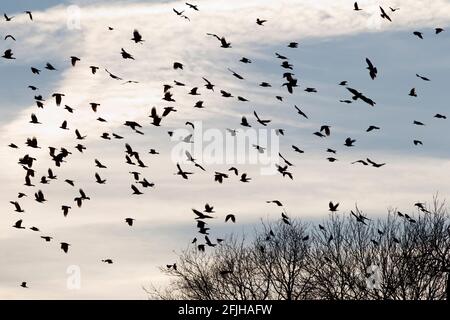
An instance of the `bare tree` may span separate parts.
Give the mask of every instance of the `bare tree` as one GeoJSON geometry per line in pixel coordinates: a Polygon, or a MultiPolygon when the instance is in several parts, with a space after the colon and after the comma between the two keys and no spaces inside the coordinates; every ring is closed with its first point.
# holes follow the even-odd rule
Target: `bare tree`
{"type": "Polygon", "coordinates": [[[170,285],[162,290],[152,289],[147,291],[153,299],[201,299],[206,300],[225,299],[250,300],[281,299],[285,300],[316,299],[345,300],[360,299],[425,300],[445,299],[448,295],[448,274],[450,270],[450,218],[444,204],[435,199],[430,209],[420,208],[416,214],[406,215],[390,209],[386,218],[369,220],[357,207],[348,215],[333,213],[318,225],[297,220],[263,223],[250,240],[240,237],[232,236],[212,250],[201,252],[194,247],[189,247],[179,255],[176,268],[161,268],[162,272],[171,277],[170,285]]]}

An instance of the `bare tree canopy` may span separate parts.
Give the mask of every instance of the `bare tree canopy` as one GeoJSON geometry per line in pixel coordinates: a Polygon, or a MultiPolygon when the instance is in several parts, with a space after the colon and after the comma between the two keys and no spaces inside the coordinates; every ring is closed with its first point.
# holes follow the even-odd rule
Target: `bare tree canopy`
{"type": "Polygon", "coordinates": [[[389,210],[386,218],[368,219],[358,208],[346,215],[331,212],[328,218],[318,224],[293,218],[289,225],[285,222],[263,223],[250,240],[240,236],[232,236],[210,251],[203,252],[192,246],[180,253],[176,264],[160,269],[171,278],[170,284],[163,290],[153,288],[147,291],[151,298],[159,299],[228,300],[295,300],[316,299],[339,300],[438,300],[445,299],[448,294],[448,273],[450,269],[450,217],[444,204],[435,201],[431,208],[421,207],[415,215],[404,214],[395,210],[389,210]]]}

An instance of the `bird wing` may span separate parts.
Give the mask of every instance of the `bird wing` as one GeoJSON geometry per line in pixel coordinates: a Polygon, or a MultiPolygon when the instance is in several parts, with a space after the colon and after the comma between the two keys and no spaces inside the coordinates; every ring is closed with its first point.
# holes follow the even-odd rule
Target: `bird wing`
{"type": "Polygon", "coordinates": [[[151,111],[151,117],[154,118],[158,118],[157,112],[155,107],[153,107],[151,111]]]}
{"type": "Polygon", "coordinates": [[[200,218],[204,217],[205,215],[199,211],[195,209],[192,209],[193,212],[200,218]]]}
{"type": "Polygon", "coordinates": [[[216,37],[220,42],[221,39],[218,35],[209,33],[206,34],[214,37],[216,37]]]}
{"type": "Polygon", "coordinates": [[[193,161],[194,160],[192,156],[189,151],[186,150],[185,153],[188,159],[188,161],[193,161]]]}
{"type": "Polygon", "coordinates": [[[349,87],[345,88],[355,96],[358,97],[360,97],[361,93],[359,92],[355,89],[349,87]]]}
{"type": "Polygon", "coordinates": [[[376,104],[372,99],[365,97],[367,96],[361,95],[360,96],[361,100],[362,100],[368,104],[372,106],[374,106],[376,104]]]}

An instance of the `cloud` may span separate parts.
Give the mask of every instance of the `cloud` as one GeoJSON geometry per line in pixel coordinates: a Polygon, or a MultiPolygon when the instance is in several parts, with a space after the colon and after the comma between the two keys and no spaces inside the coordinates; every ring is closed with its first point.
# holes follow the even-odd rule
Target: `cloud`
{"type": "MultiPolygon", "coordinates": [[[[351,209],[356,203],[371,215],[383,214],[389,205],[412,211],[411,204],[438,191],[443,195],[449,194],[449,184],[440,177],[450,164],[441,145],[445,142],[445,125],[432,118],[434,111],[442,110],[443,103],[439,98],[444,70],[440,71],[442,46],[434,37],[432,27],[448,25],[449,2],[400,1],[380,4],[402,7],[393,16],[393,24],[380,19],[375,1],[360,1],[363,12],[353,13],[351,3],[331,1],[198,1],[201,12],[186,11],[192,22],[185,21],[172,12],[172,8],[184,8],[184,2],[158,3],[93,3],[80,6],[81,29],[67,29],[67,6],[57,6],[36,13],[33,24],[21,16],[14,21],[14,31],[19,41],[10,45],[17,56],[14,67],[28,71],[30,66],[42,68],[48,60],[58,68],[57,73],[44,70],[41,76],[28,74],[14,90],[33,99],[33,95],[26,87],[30,81],[38,85],[45,99],[45,108],[39,110],[31,103],[18,108],[11,122],[0,123],[2,174],[0,200],[5,211],[12,212],[9,202],[17,191],[27,190],[28,197],[19,201],[26,211],[22,216],[17,213],[0,217],[1,244],[8,259],[0,268],[1,282],[0,295],[9,298],[123,298],[144,297],[139,286],[147,281],[163,281],[156,267],[176,258],[172,251],[181,248],[195,235],[192,208],[201,208],[207,201],[216,206],[219,218],[213,222],[215,236],[223,236],[234,228],[222,229],[224,216],[231,212],[238,214],[238,226],[257,223],[262,218],[279,219],[280,212],[264,202],[270,199],[281,199],[291,216],[315,218],[327,215],[327,201],[341,202],[341,213],[351,209]],[[280,176],[260,176],[258,166],[242,165],[238,169],[249,174],[253,182],[245,185],[232,176],[222,186],[213,181],[213,171],[227,171],[229,165],[212,165],[205,174],[192,166],[182,166],[196,174],[187,181],[175,175],[176,167],[169,155],[173,145],[166,131],[185,127],[185,121],[202,120],[205,128],[239,128],[240,117],[245,114],[255,127],[254,111],[272,120],[272,128],[286,128],[287,136],[282,138],[281,152],[293,162],[294,182],[280,176]],[[157,186],[140,197],[131,196],[131,167],[124,164],[125,140],[141,153],[148,168],[139,171],[157,186]],[[162,85],[175,79],[188,85],[172,88],[177,112],[164,119],[161,128],[151,126],[148,116],[153,105],[161,112],[164,107],[162,85]],[[275,51],[289,56],[301,85],[291,97],[282,87],[280,61],[273,56],[275,51]],[[344,78],[377,100],[375,109],[359,103],[348,106],[336,102],[350,95],[336,84],[344,78]],[[20,216],[27,226],[36,225],[59,241],[70,241],[73,250],[66,257],[54,242],[48,246],[31,231],[21,232],[10,227],[20,216]],[[35,187],[29,190],[22,186],[24,173],[17,160],[26,153],[37,157],[35,187]],[[68,292],[65,287],[66,269],[69,264],[81,264],[85,286],[80,292],[68,292]],[[74,153],[56,170],[48,155],[48,146],[66,146],[74,153]],[[433,71],[433,87],[416,82],[410,65],[433,71]],[[364,57],[374,55],[381,77],[372,83],[365,72],[364,57]],[[366,157],[389,164],[379,169],[350,165],[352,161],[366,157]],[[84,155],[75,151],[75,127],[88,136],[84,155]],[[60,178],[46,187],[37,182],[50,166],[60,178]],[[73,115],[57,107],[51,95],[55,92],[64,93],[63,103],[76,109],[73,115]],[[73,201],[80,186],[93,198],[78,209],[73,201]],[[332,137],[325,139],[316,138],[311,134],[326,123],[332,125],[332,137]],[[126,119],[142,123],[145,136],[138,135],[122,125],[126,119]],[[242,103],[219,96],[220,89],[249,98],[250,102],[242,103]],[[215,38],[207,36],[207,32],[225,36],[234,48],[223,49],[215,38]],[[412,85],[420,87],[420,102],[412,102],[405,94],[412,85]],[[36,136],[43,149],[33,150],[24,146],[26,137],[36,136]],[[426,139],[424,151],[412,150],[411,142],[416,135],[426,139]],[[330,147],[338,149],[338,162],[329,164],[324,151],[330,147]],[[33,201],[33,193],[41,188],[49,201],[44,206],[33,201]],[[425,48],[410,34],[414,29],[426,30],[425,48]],[[410,124],[416,116],[432,123],[421,131],[410,124]],[[382,132],[369,135],[363,131],[372,123],[383,124],[382,132]],[[106,141],[99,138],[103,132],[120,134],[127,139],[106,141]],[[137,80],[139,84],[124,84],[109,77],[104,68],[126,80],[137,80]],[[142,45],[130,41],[134,27],[141,32],[145,41],[142,45]],[[357,146],[351,150],[342,146],[347,135],[357,138],[357,146]],[[29,277],[34,289],[27,293],[16,286],[29,277]],[[136,217],[139,227],[130,230],[123,220],[127,216],[136,217]],[[299,106],[311,117],[308,121],[295,114],[294,104],[299,106]],[[206,91],[202,76],[216,84],[215,92],[206,91]],[[105,186],[94,184],[95,171],[108,180],[105,186]],[[61,204],[73,205],[69,217],[64,218],[60,209],[61,204]],[[309,96],[302,91],[307,86],[318,87],[319,94],[309,96]],[[135,61],[121,59],[121,47],[136,57],[135,61]],[[118,262],[110,268],[99,261],[110,256],[118,262]],[[69,63],[70,55],[80,56],[81,60],[74,69],[69,63]],[[36,113],[42,125],[28,124],[32,112],[36,113]],[[208,106],[202,111],[192,107],[199,98],[208,106]],[[306,149],[302,155],[291,152],[292,143],[306,149]],[[108,170],[93,167],[96,158],[107,164],[108,170]],[[264,28],[254,24],[257,17],[269,19],[264,28]],[[300,49],[285,48],[289,41],[300,41],[300,49]],[[186,95],[192,87],[199,87],[200,97],[186,95]],[[174,61],[183,62],[184,71],[171,69],[174,61]],[[244,65],[238,61],[243,56],[253,59],[253,64],[244,65]],[[241,81],[232,76],[227,67],[246,77],[241,81]],[[96,114],[89,108],[89,102],[101,103],[96,114]],[[5,145],[13,141],[20,146],[19,150],[8,149],[5,145]],[[272,88],[257,87],[262,80],[272,83],[272,88]],[[58,129],[64,119],[68,121],[69,131],[58,129]],[[75,189],[64,183],[64,179],[75,179],[75,189]],[[91,64],[101,68],[95,76],[90,73],[91,64]],[[151,147],[161,152],[158,157],[147,153],[151,147]],[[277,94],[285,96],[284,104],[274,99],[277,94]],[[29,265],[38,261],[31,278],[29,265]],[[424,108],[421,101],[432,101],[431,106],[424,108]],[[95,121],[101,115],[108,123],[95,121]]],[[[11,29],[2,23],[1,34],[11,29]]],[[[3,86],[13,87],[4,80],[3,86]]]]}

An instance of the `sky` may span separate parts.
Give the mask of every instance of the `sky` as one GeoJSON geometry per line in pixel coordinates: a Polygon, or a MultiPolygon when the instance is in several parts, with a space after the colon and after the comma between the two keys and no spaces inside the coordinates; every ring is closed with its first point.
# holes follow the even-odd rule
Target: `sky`
{"type": "MultiPolygon", "coordinates": [[[[450,191],[447,174],[450,170],[448,120],[434,118],[437,113],[449,116],[446,96],[450,65],[448,31],[435,35],[434,27],[448,28],[450,18],[450,1],[358,1],[362,11],[353,11],[353,1],[250,0],[245,2],[232,0],[195,1],[200,11],[191,10],[181,1],[49,1],[3,1],[2,8],[12,21],[0,20],[0,35],[12,34],[17,40],[3,39],[0,50],[12,49],[16,60],[1,59],[0,160],[3,166],[0,175],[0,299],[144,299],[148,297],[142,287],[163,287],[168,281],[159,268],[176,261],[177,253],[187,248],[194,236],[203,241],[196,229],[192,208],[202,210],[206,202],[213,205],[216,212],[211,224],[211,239],[225,238],[231,234],[252,234],[262,219],[272,221],[280,219],[281,210],[266,200],[280,199],[290,217],[318,221],[328,216],[328,201],[339,202],[339,214],[347,214],[356,204],[370,217],[382,217],[390,207],[414,214],[414,202],[430,202],[436,193],[444,201],[450,191]],[[220,132],[224,141],[231,138],[227,128],[238,129],[238,136],[244,135],[241,117],[246,116],[253,129],[265,133],[282,128],[285,134],[259,144],[276,147],[292,164],[293,181],[278,174],[264,174],[261,163],[212,163],[208,152],[193,155],[206,168],[205,172],[189,163],[181,163],[182,169],[195,173],[186,180],[177,175],[175,148],[208,146],[201,133],[220,132]],[[299,84],[292,95],[283,86],[281,60],[276,58],[275,52],[288,57],[299,84]],[[17,161],[26,154],[36,157],[34,187],[24,187],[24,171],[17,161]],[[344,81],[377,102],[373,108],[359,100],[349,104],[339,102],[352,96],[339,82],[344,81]],[[143,195],[133,195],[130,186],[134,181],[129,172],[137,170],[156,186],[145,190],[137,184],[143,195]],[[72,153],[60,168],[56,168],[48,153],[48,146],[67,148],[72,153]],[[252,180],[245,184],[232,174],[221,184],[214,181],[214,171],[226,172],[233,165],[252,180]],[[138,168],[125,164],[125,142],[140,154],[148,168],[138,168]],[[161,114],[165,106],[174,106],[178,111],[164,118],[160,127],[153,126],[149,117],[152,106],[161,114]],[[184,136],[193,131],[186,121],[194,123],[197,131],[192,145],[171,140],[168,130],[184,136]],[[73,200],[81,187],[91,199],[78,208],[73,200]],[[50,167],[59,178],[46,185],[38,182],[50,167]],[[164,84],[171,84],[175,102],[162,101],[164,84]],[[379,71],[375,81],[369,77],[365,58],[370,59],[379,71]],[[322,139],[312,134],[323,125],[331,126],[331,135],[322,139]],[[366,158],[385,165],[380,168],[351,163],[366,158]],[[138,121],[144,136],[123,125],[125,121],[138,121]],[[206,33],[222,35],[233,45],[222,49],[219,41],[206,33]],[[33,200],[36,190],[43,190],[47,201],[44,205],[33,200]],[[145,40],[142,44],[131,41],[133,29],[139,30],[145,40]],[[99,138],[104,132],[122,135],[122,140],[106,140],[99,138]],[[36,136],[41,149],[26,147],[25,140],[36,136]],[[61,107],[56,106],[52,93],[65,93],[61,107]],[[379,5],[388,10],[392,23],[379,16],[379,5]],[[43,110],[36,107],[34,96],[40,94],[45,99],[43,110]],[[263,119],[272,120],[266,128],[256,122],[254,111],[263,119]],[[215,92],[205,89],[203,76],[215,84],[215,92]],[[25,212],[17,213],[9,201],[18,201],[25,212]],[[103,185],[96,184],[94,177],[96,172],[108,181],[103,185]],[[59,241],[71,243],[67,255],[59,247],[59,241]],[[357,140],[354,147],[343,146],[347,136],[357,140]],[[236,214],[236,224],[224,222],[225,215],[236,214]],[[62,215],[61,204],[73,207],[66,218],[62,215]],[[19,230],[11,227],[20,218],[27,229],[19,230]],[[121,48],[132,54],[135,60],[121,58],[121,48]],[[35,113],[42,124],[29,124],[31,113],[35,113]],[[79,286],[71,286],[73,269],[78,276],[79,286]],[[173,9],[184,11],[190,21],[174,14],[173,9]],[[231,92],[235,98],[221,98],[220,90],[231,92]],[[74,147],[81,142],[88,148],[81,154],[74,147]],[[70,64],[70,55],[81,58],[74,68],[70,64]],[[99,159],[108,169],[95,168],[94,159],[99,159]],[[136,219],[132,228],[123,221],[128,216],[136,219]],[[92,101],[101,104],[95,114],[89,106],[92,101]],[[75,128],[88,138],[76,141],[75,128]],[[198,100],[204,101],[205,109],[192,108],[198,100]],[[183,63],[183,70],[173,70],[174,61],[183,63]],[[105,69],[124,79],[120,81],[110,78],[105,69]],[[187,94],[194,87],[198,87],[200,97],[187,94]],[[56,66],[56,72],[44,69],[46,62],[56,66]],[[308,115],[308,120],[298,114],[294,104],[308,115]],[[75,108],[73,115],[62,108],[64,104],[75,108]],[[412,34],[414,30],[423,32],[423,41],[412,34]],[[173,86],[174,79],[186,83],[185,87],[173,86]],[[242,80],[233,77],[228,68],[243,76],[242,80]],[[257,85],[263,81],[273,84],[269,89],[257,85]],[[25,9],[33,11],[33,22],[24,13],[25,9]],[[257,18],[268,20],[262,27],[255,23],[257,18]],[[40,75],[31,74],[30,67],[41,69],[40,75]],[[365,132],[370,125],[379,126],[380,130],[365,132]],[[301,154],[292,151],[292,144],[305,151],[301,154]],[[52,242],[43,242],[42,235],[53,236],[52,242]],[[94,76],[90,71],[91,64],[100,68],[94,76]],[[65,183],[64,179],[75,180],[75,188],[65,183]],[[247,65],[238,60],[248,57],[253,62],[247,65]],[[65,119],[70,130],[58,128],[65,119]],[[317,88],[317,93],[304,92],[307,87],[317,88]],[[298,48],[286,47],[291,42],[299,42],[298,48]],[[418,97],[407,95],[414,86],[418,97]],[[17,200],[18,192],[25,192],[28,196],[17,200]],[[424,144],[416,147],[412,140],[421,140],[424,144]],[[416,74],[428,77],[431,81],[422,81],[416,74]],[[237,101],[236,96],[246,97],[248,102],[237,101]],[[151,148],[160,152],[157,156],[148,153],[151,148]],[[102,259],[113,259],[113,264],[104,264],[102,259]],[[30,91],[29,84],[38,87],[39,91],[30,91]],[[97,121],[98,116],[108,120],[105,124],[97,121]],[[327,148],[336,149],[335,155],[326,152],[327,148]],[[28,229],[33,226],[39,227],[40,233],[28,229]],[[422,122],[424,126],[413,125],[414,120],[422,122]],[[331,156],[337,158],[337,162],[326,161],[331,156]],[[25,280],[29,289],[19,286],[25,280]],[[139,82],[123,84],[126,79],[139,82]],[[14,142],[18,149],[7,147],[14,142]],[[392,13],[389,7],[401,9],[392,13]]],[[[238,155],[244,156],[257,151],[251,148],[238,155]]]]}

